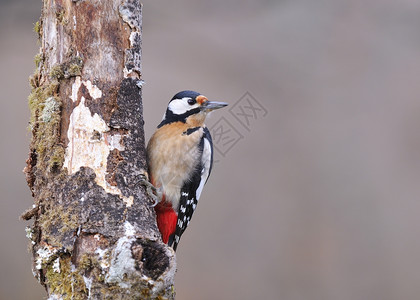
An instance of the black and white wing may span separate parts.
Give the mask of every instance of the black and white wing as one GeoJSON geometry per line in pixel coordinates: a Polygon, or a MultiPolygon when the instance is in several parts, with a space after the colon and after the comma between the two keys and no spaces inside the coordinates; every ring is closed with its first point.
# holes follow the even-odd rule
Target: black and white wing
{"type": "Polygon", "coordinates": [[[205,126],[204,129],[203,135],[200,141],[199,147],[201,154],[201,159],[196,168],[190,181],[185,182],[181,190],[181,195],[179,204],[177,224],[173,238],[169,240],[169,245],[173,243],[173,249],[176,250],[179,239],[189,224],[189,223],[196,208],[204,186],[208,179],[211,172],[213,161],[213,146],[211,136],[209,131],[205,126]]]}

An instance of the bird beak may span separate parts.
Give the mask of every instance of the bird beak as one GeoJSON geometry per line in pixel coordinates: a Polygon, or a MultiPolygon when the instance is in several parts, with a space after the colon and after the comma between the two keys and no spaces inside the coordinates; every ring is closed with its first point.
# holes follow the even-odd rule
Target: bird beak
{"type": "Polygon", "coordinates": [[[207,101],[202,104],[201,109],[202,110],[209,112],[212,111],[216,109],[222,108],[228,105],[228,103],[212,101],[207,101]]]}

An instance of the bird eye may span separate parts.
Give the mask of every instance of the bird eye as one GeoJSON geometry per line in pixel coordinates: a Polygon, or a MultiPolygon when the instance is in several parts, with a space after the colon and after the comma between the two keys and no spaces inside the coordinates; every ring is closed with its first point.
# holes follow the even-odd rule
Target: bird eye
{"type": "Polygon", "coordinates": [[[189,105],[192,105],[196,103],[195,99],[191,99],[191,98],[187,101],[189,105]]]}

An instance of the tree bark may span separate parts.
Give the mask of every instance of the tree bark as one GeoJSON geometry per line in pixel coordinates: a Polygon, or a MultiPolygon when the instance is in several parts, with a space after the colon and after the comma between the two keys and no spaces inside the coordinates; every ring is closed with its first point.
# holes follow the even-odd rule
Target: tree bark
{"type": "Polygon", "coordinates": [[[33,257],[34,276],[45,286],[50,299],[174,299],[173,283],[176,266],[174,251],[161,242],[151,201],[139,183],[147,171],[143,123],[141,64],[141,5],[138,0],[81,1],[71,0],[44,0],[41,20],[34,26],[40,37],[41,46],[40,53],[34,58],[38,68],[30,79],[32,89],[29,99],[31,114],[30,126],[32,137],[25,173],[34,198],[33,208],[22,215],[24,219],[34,218],[34,223],[27,231],[33,257]]]}

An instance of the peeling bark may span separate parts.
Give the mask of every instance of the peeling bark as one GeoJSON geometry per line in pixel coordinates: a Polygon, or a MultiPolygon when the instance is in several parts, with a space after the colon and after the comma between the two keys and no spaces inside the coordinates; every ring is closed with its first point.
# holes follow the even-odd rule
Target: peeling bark
{"type": "Polygon", "coordinates": [[[31,112],[30,126],[32,137],[25,173],[34,198],[34,206],[21,216],[25,219],[35,218],[32,227],[27,229],[27,235],[31,242],[34,275],[46,289],[51,299],[174,299],[173,279],[176,267],[174,251],[161,242],[151,203],[139,181],[147,172],[141,94],[141,5],[138,0],[102,1],[44,0],[42,15],[35,28],[39,34],[41,42],[40,52],[36,57],[37,70],[30,80],[33,89],[28,99],[31,112]]]}

